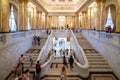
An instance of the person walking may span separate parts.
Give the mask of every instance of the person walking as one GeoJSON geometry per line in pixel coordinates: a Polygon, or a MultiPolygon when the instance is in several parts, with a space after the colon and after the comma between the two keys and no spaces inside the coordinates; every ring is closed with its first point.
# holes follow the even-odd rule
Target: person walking
{"type": "Polygon", "coordinates": [[[26,69],[24,73],[22,75],[22,80],[31,80],[30,74],[30,70],[28,69],[26,69]]]}
{"type": "Polygon", "coordinates": [[[65,66],[63,66],[61,70],[61,79],[59,80],[67,80],[67,75],[65,66]]]}
{"type": "Polygon", "coordinates": [[[74,60],[72,56],[72,54],[69,59],[70,68],[72,71],[73,65],[74,60]]]}
{"type": "Polygon", "coordinates": [[[36,69],[36,80],[40,80],[41,67],[41,63],[38,61],[37,60],[36,69]]]}
{"type": "Polygon", "coordinates": [[[63,57],[63,65],[67,67],[68,69],[67,61],[65,55],[63,57]]]}
{"type": "Polygon", "coordinates": [[[33,53],[30,53],[29,58],[31,64],[30,65],[31,68],[33,64],[33,53]]]}
{"type": "Polygon", "coordinates": [[[37,37],[38,45],[40,45],[40,38],[41,40],[40,36],[37,37]]]}
{"type": "Polygon", "coordinates": [[[19,58],[19,63],[23,64],[22,65],[22,72],[24,72],[24,60],[23,53],[19,58]]]}

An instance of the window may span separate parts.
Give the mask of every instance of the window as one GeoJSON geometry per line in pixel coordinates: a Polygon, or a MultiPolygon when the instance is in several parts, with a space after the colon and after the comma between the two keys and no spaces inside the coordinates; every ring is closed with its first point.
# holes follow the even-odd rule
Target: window
{"type": "Polygon", "coordinates": [[[16,24],[15,17],[14,16],[14,12],[13,5],[11,5],[10,10],[10,16],[9,21],[10,31],[16,31],[17,28],[15,27],[17,27],[16,24]]]}
{"type": "Polygon", "coordinates": [[[108,9],[108,14],[107,21],[105,25],[105,27],[106,27],[110,26],[112,30],[114,26],[111,15],[110,6],[108,9]]]}
{"type": "Polygon", "coordinates": [[[31,28],[30,19],[30,14],[28,14],[28,30],[32,29],[31,28]]]}

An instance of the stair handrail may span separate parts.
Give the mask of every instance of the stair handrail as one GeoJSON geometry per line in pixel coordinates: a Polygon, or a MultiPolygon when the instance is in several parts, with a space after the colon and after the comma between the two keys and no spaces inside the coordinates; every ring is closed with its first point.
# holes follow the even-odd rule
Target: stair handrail
{"type": "Polygon", "coordinates": [[[48,37],[44,46],[43,46],[37,59],[36,62],[39,60],[42,62],[40,63],[44,63],[48,55],[52,48],[52,37],[53,31],[51,31],[51,33],[48,37]]]}
{"type": "Polygon", "coordinates": [[[75,53],[75,57],[73,56],[74,59],[74,66],[76,70],[80,74],[81,77],[86,78],[89,76],[89,70],[88,71],[89,63],[88,63],[87,57],[85,56],[85,54],[83,50],[78,43],[77,39],[76,39],[76,36],[74,35],[73,31],[71,31],[71,37],[72,37],[72,48],[74,50],[75,53]],[[76,56],[77,60],[75,59],[76,56]],[[78,60],[78,61],[77,61],[78,60]]]}
{"type": "Polygon", "coordinates": [[[46,72],[47,72],[51,65],[53,60],[54,60],[54,54],[52,54],[48,60],[41,66],[41,72],[40,77],[41,77],[45,76],[46,72]]]}

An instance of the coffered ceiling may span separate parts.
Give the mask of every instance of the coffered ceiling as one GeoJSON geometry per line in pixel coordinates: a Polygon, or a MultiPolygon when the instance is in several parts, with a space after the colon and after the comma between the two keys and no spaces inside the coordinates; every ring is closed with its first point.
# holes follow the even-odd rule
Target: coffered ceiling
{"type": "MultiPolygon", "coordinates": [[[[82,7],[87,1],[90,1],[90,0],[35,0],[36,2],[44,8],[47,12],[77,12],[80,9],[80,7],[82,7]]],[[[34,0],[33,0],[34,1],[34,0]]]]}

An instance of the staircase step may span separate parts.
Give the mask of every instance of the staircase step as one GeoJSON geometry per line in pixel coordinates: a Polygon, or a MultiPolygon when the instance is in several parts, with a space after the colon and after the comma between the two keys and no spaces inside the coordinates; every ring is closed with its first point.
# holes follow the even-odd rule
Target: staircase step
{"type": "MultiPolygon", "coordinates": [[[[42,79],[43,80],[60,80],[60,77],[44,77],[46,78],[42,79]]],[[[67,80],[83,80],[78,77],[67,77],[67,80]]]]}
{"type": "Polygon", "coordinates": [[[105,69],[101,68],[97,69],[99,68],[93,68],[95,69],[91,68],[88,70],[91,72],[114,72],[110,69],[106,68],[105,69]]]}
{"type": "MultiPolygon", "coordinates": [[[[29,69],[31,73],[32,72],[35,72],[36,71],[35,67],[24,67],[24,70],[29,69]]],[[[16,68],[15,66],[12,71],[14,72],[16,68]]]]}
{"type": "Polygon", "coordinates": [[[89,65],[108,65],[108,63],[106,62],[89,62],[89,65]]]}
{"type": "Polygon", "coordinates": [[[100,55],[99,57],[93,56],[87,56],[88,59],[103,59],[106,60],[102,57],[100,55]]]}
{"type": "Polygon", "coordinates": [[[88,59],[89,62],[107,62],[103,59],[88,59]]]}
{"type": "Polygon", "coordinates": [[[99,54],[84,54],[87,56],[102,56],[99,54]]]}

